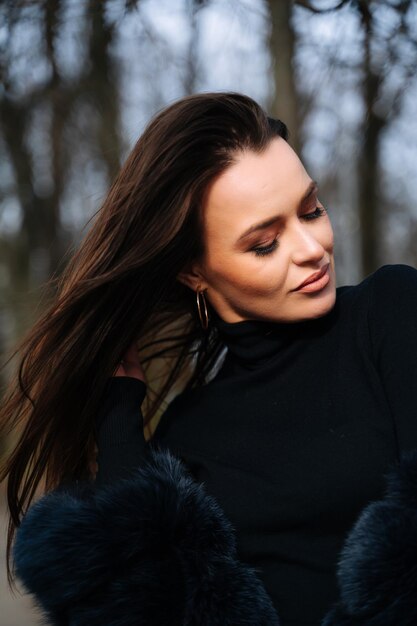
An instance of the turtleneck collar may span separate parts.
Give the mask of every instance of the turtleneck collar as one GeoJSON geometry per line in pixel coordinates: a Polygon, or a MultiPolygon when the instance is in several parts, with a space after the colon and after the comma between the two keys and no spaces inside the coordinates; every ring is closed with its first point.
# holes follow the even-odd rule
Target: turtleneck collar
{"type": "Polygon", "coordinates": [[[241,365],[252,368],[279,354],[287,347],[297,342],[321,333],[332,321],[336,313],[336,305],[323,317],[294,322],[274,322],[262,320],[247,320],[236,322],[225,322],[212,308],[212,319],[218,330],[220,337],[236,361],[241,365]]]}

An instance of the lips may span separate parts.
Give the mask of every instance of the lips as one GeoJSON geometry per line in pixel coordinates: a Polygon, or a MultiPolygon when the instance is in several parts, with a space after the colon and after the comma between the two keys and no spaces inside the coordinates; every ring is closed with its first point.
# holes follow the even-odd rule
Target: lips
{"type": "Polygon", "coordinates": [[[302,283],[298,286],[295,290],[299,289],[306,285],[311,283],[317,280],[323,276],[327,270],[329,266],[329,263],[327,263],[318,271],[311,275],[302,283]]]}

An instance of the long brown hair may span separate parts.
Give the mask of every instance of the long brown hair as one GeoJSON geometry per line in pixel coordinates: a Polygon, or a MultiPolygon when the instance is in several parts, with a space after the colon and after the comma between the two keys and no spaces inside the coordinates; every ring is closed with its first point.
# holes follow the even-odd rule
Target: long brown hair
{"type": "Polygon", "coordinates": [[[21,424],[22,428],[17,444],[2,468],[0,482],[8,476],[7,497],[10,512],[7,549],[7,569],[9,584],[13,581],[10,568],[11,546],[15,531],[32,500],[40,482],[44,480],[45,490],[53,489],[65,480],[92,479],[88,469],[94,445],[94,421],[106,383],[131,342],[136,341],[146,377],[149,383],[151,363],[163,358],[167,364],[165,376],[147,400],[145,426],[180,380],[184,381],[181,391],[206,383],[224,347],[213,325],[204,332],[198,317],[194,292],[176,279],[178,273],[204,253],[201,217],[205,192],[210,182],[232,164],[237,153],[243,149],[261,152],[276,135],[287,140],[288,130],[282,121],[270,118],[252,98],[234,92],[216,92],[190,95],[167,106],[152,118],[116,177],[90,229],[60,277],[49,282],[56,284],[54,300],[20,343],[11,358],[20,353],[18,371],[6,391],[0,413],[0,424],[4,434],[21,424]]]}

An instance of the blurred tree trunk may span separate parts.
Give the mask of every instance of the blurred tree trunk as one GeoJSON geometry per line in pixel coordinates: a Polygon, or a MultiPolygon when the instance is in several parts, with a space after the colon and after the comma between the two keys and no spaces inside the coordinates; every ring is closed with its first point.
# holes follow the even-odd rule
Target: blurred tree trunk
{"type": "MultiPolygon", "coordinates": [[[[334,5],[321,9],[319,0],[294,0],[298,4],[314,14],[337,11],[349,3],[358,16],[363,37],[363,52],[362,61],[356,69],[360,71],[359,89],[365,112],[359,127],[359,148],[357,162],[358,214],[360,229],[361,274],[368,275],[380,266],[383,252],[382,247],[386,241],[386,231],[379,231],[378,227],[387,217],[382,197],[379,193],[382,186],[381,144],[385,129],[398,118],[404,102],[404,95],[416,73],[417,53],[417,43],[413,0],[402,0],[396,3],[390,2],[382,3],[391,13],[391,19],[388,11],[385,20],[380,15],[381,2],[377,0],[335,0],[334,5]],[[390,81],[390,71],[393,66],[402,81],[390,81]]],[[[411,238],[410,247],[414,249],[415,243],[411,238]]],[[[271,0],[270,5],[276,4],[271,0]]]]}
{"type": "Polygon", "coordinates": [[[6,79],[4,93],[0,103],[1,115],[1,129],[15,181],[15,193],[21,208],[22,220],[20,229],[14,239],[14,245],[9,247],[8,265],[10,274],[10,292],[8,302],[13,308],[12,314],[15,321],[15,336],[20,337],[30,323],[39,300],[39,294],[35,289],[57,271],[68,241],[61,228],[59,207],[64,181],[64,170],[62,162],[62,134],[68,112],[71,107],[71,98],[68,92],[63,93],[60,89],[61,85],[55,58],[55,40],[58,28],[57,14],[62,6],[59,0],[48,0],[44,6],[42,27],[45,39],[45,55],[51,69],[51,76],[48,82],[33,93],[19,100],[13,97],[13,89],[6,79]],[[47,106],[51,112],[50,134],[47,138],[50,144],[52,188],[48,194],[38,194],[33,164],[34,156],[27,142],[27,135],[33,122],[31,116],[39,107],[47,106]],[[19,301],[24,296],[24,304],[19,301]]]}
{"type": "Polygon", "coordinates": [[[91,100],[97,113],[97,138],[98,151],[106,166],[108,181],[112,180],[120,167],[121,151],[120,116],[120,107],[118,77],[118,69],[110,52],[115,33],[115,24],[106,21],[105,15],[107,2],[100,0],[90,0],[88,10],[88,18],[90,23],[89,60],[90,71],[84,76],[85,93],[91,100]]]}
{"type": "Polygon", "coordinates": [[[14,240],[14,245],[9,247],[8,265],[10,274],[10,296],[8,303],[14,308],[13,315],[15,322],[15,333],[17,337],[23,333],[34,310],[33,306],[39,299],[39,294],[34,291],[33,270],[36,265],[41,271],[40,279],[46,280],[53,270],[51,250],[54,248],[57,257],[61,252],[56,252],[59,239],[57,213],[53,205],[52,196],[40,197],[34,186],[34,175],[32,165],[32,157],[26,144],[27,124],[29,117],[26,109],[5,96],[1,104],[3,137],[6,145],[15,180],[15,192],[20,204],[22,213],[22,221],[20,229],[14,240]],[[24,296],[24,305],[18,300],[24,296]]]}
{"type": "Polygon", "coordinates": [[[45,0],[39,15],[39,25],[44,37],[44,55],[50,69],[48,80],[19,97],[15,97],[13,83],[8,77],[6,65],[2,70],[4,88],[0,103],[0,128],[13,174],[15,195],[21,208],[22,219],[19,231],[13,238],[13,244],[6,246],[8,255],[5,261],[10,273],[10,288],[6,289],[5,297],[15,322],[15,338],[20,337],[32,321],[34,312],[39,301],[38,285],[42,285],[52,276],[59,275],[65,260],[65,253],[71,241],[70,234],[63,228],[60,211],[68,172],[74,155],[70,153],[65,136],[70,122],[74,124],[74,112],[84,116],[85,110],[77,111],[78,102],[87,102],[92,116],[91,124],[86,126],[93,136],[87,138],[99,161],[104,164],[109,183],[120,168],[121,152],[118,73],[111,52],[115,27],[105,19],[106,2],[90,0],[86,13],[88,40],[88,59],[78,76],[70,81],[60,74],[56,46],[60,36],[62,0],[45,0]],[[34,166],[35,156],[27,139],[34,122],[32,116],[47,109],[49,117],[42,140],[46,143],[50,156],[52,185],[48,191],[39,193],[34,166]]]}
{"type": "Polygon", "coordinates": [[[48,276],[59,270],[67,240],[61,227],[60,210],[60,202],[64,190],[66,163],[62,149],[63,135],[73,98],[61,90],[61,80],[56,61],[56,38],[59,31],[59,24],[58,15],[61,8],[61,0],[48,0],[46,4],[45,22],[46,55],[52,70],[52,76],[49,86],[49,100],[51,107],[51,118],[50,135],[52,176],[53,184],[51,193],[44,200],[44,211],[47,216],[45,238],[46,236],[46,244],[49,248],[49,259],[48,276]]]}
{"type": "Polygon", "coordinates": [[[380,186],[380,144],[382,132],[387,122],[386,118],[378,116],[375,111],[375,104],[380,95],[380,89],[383,81],[382,68],[375,69],[372,65],[371,49],[373,34],[373,17],[365,0],[360,0],[357,5],[364,31],[364,50],[361,88],[365,111],[360,132],[360,152],[358,156],[358,208],[360,227],[360,245],[362,265],[362,275],[365,276],[376,270],[380,263],[378,244],[380,237],[378,231],[379,202],[378,193],[380,186]]]}
{"type": "Polygon", "coordinates": [[[289,143],[300,156],[302,155],[302,145],[300,128],[302,123],[300,111],[299,96],[296,88],[294,72],[294,59],[296,47],[296,38],[291,18],[292,16],[293,4],[291,0],[268,0],[268,4],[271,23],[270,27],[269,46],[271,60],[273,68],[273,93],[268,107],[270,115],[281,119],[288,127],[290,132],[289,143]]]}

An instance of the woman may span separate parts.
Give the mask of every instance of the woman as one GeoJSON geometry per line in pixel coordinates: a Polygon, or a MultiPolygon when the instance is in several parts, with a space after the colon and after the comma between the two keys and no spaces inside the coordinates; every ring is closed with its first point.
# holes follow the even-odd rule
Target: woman
{"type": "Polygon", "coordinates": [[[14,527],[19,526],[13,553],[18,577],[33,595],[52,624],[313,625],[413,625],[417,618],[417,552],[415,540],[417,528],[417,269],[406,265],[384,265],[354,286],[336,287],[333,233],[328,213],[318,198],[318,189],[287,142],[286,125],[270,118],[250,97],[235,93],[204,93],[185,97],[159,112],[147,127],[116,178],[94,224],[63,274],[55,301],[24,342],[18,381],[4,404],[0,417],[9,425],[24,417],[28,421],[5,468],[10,511],[9,554],[14,527]],[[168,405],[150,441],[145,440],[140,407],[147,394],[146,426],[167,399],[168,405]],[[41,479],[45,476],[47,493],[25,512],[41,479]],[[91,456],[95,443],[98,449],[98,472],[94,483],[91,456]]]}

